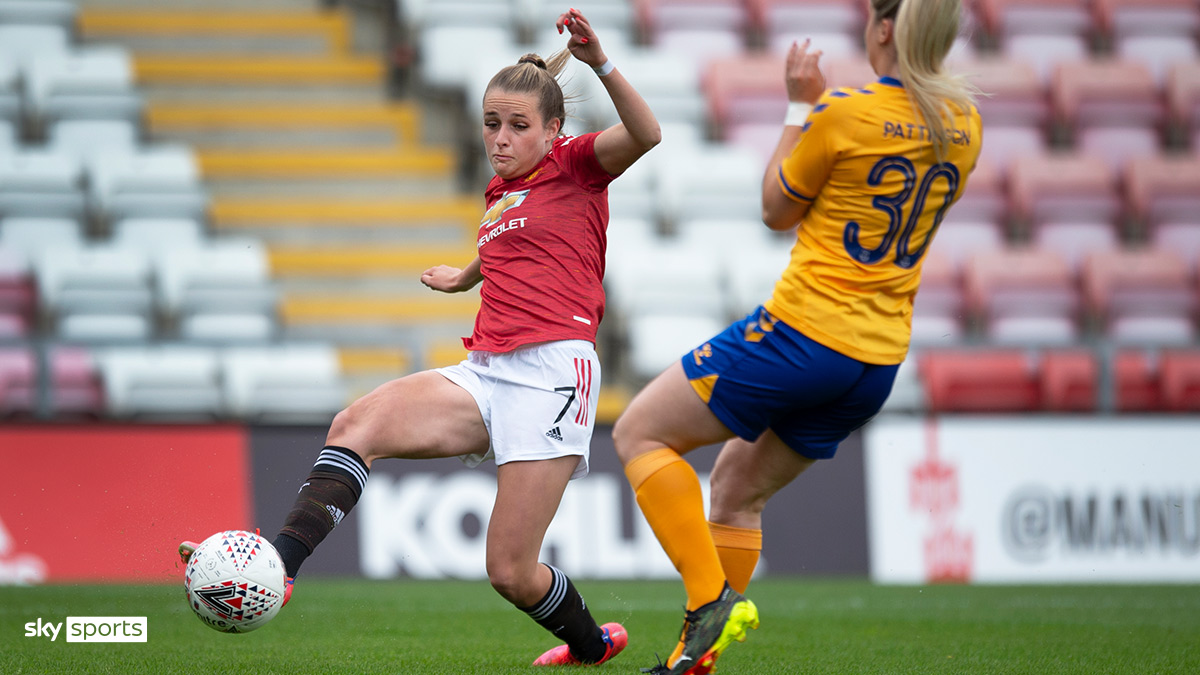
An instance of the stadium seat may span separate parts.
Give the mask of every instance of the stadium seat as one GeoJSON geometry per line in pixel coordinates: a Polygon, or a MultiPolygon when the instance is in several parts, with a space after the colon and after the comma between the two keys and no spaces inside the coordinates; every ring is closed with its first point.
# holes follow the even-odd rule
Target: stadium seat
{"type": "Polygon", "coordinates": [[[717,144],[660,156],[658,160],[661,209],[664,221],[669,229],[686,220],[700,218],[726,218],[761,219],[761,195],[764,166],[758,154],[744,149],[717,144]]]}
{"type": "Polygon", "coordinates": [[[1053,84],[1054,74],[1060,65],[1083,62],[1089,60],[1089,51],[1086,40],[1083,36],[1072,34],[1021,34],[1007,37],[1003,42],[1002,53],[1006,60],[1023,62],[1031,66],[1042,86],[1047,87],[1053,84]]]}
{"type": "Polygon", "coordinates": [[[1075,278],[1065,260],[1055,252],[1032,249],[1008,249],[974,256],[965,270],[964,284],[969,312],[982,324],[989,337],[1005,342],[1061,344],[1078,339],[1079,311],[1080,302],[1075,278]]]}
{"type": "Polygon", "coordinates": [[[1101,33],[1117,41],[1130,36],[1152,36],[1156,38],[1167,38],[1179,35],[1193,37],[1200,28],[1200,11],[1192,0],[1095,0],[1094,5],[1098,28],[1101,33]]]}
{"type": "Polygon", "coordinates": [[[1000,171],[988,161],[980,160],[969,177],[965,189],[957,202],[950,209],[948,217],[958,221],[990,222],[1001,223],[1007,222],[1009,215],[1009,200],[1005,184],[1005,173],[1000,171]]]}
{"type": "Polygon", "coordinates": [[[1096,60],[1084,63],[1062,64],[1056,70],[1052,98],[1057,117],[1075,134],[1077,147],[1084,153],[1106,159],[1114,170],[1120,170],[1129,159],[1156,154],[1161,144],[1160,133],[1165,116],[1158,90],[1145,67],[1138,63],[1096,60]]]}
{"type": "Polygon", "coordinates": [[[1177,412],[1193,412],[1200,411],[1200,350],[1187,349],[1185,350],[1164,350],[1159,357],[1161,396],[1164,409],[1177,412]]]}
{"type": "Polygon", "coordinates": [[[1014,160],[1009,176],[1009,190],[1014,217],[1022,224],[1035,227],[1043,222],[1096,222],[1116,224],[1123,207],[1114,172],[1107,163],[1088,156],[1076,154],[1054,154],[1043,157],[1023,156],[1014,160]]]}
{"type": "Polygon", "coordinates": [[[1150,73],[1156,86],[1162,88],[1166,84],[1171,68],[1177,65],[1191,63],[1200,59],[1200,49],[1190,35],[1134,35],[1118,39],[1115,53],[1121,60],[1140,64],[1150,73]]]}
{"type": "Polygon", "coordinates": [[[156,278],[161,309],[169,321],[183,321],[191,316],[209,314],[222,315],[256,315],[274,317],[278,297],[271,280],[266,252],[261,242],[254,240],[226,239],[208,243],[199,247],[172,248],[161,251],[155,260],[156,278]]]}
{"type": "Polygon", "coordinates": [[[742,31],[729,27],[715,27],[711,28],[683,28],[659,30],[653,44],[654,50],[681,55],[690,60],[703,66],[717,59],[733,57],[746,51],[745,37],[742,31]]]}
{"type": "Polygon", "coordinates": [[[979,0],[979,17],[984,28],[993,36],[1001,40],[1020,35],[1061,35],[1086,36],[1093,31],[1093,16],[1086,0],[979,0]]]}
{"type": "Polygon", "coordinates": [[[73,28],[79,11],[79,3],[74,0],[0,0],[0,24],[19,24],[48,25],[68,29],[73,28]]]}
{"type": "Polygon", "coordinates": [[[25,346],[0,346],[0,419],[17,414],[32,414],[37,408],[36,392],[37,376],[37,360],[32,348],[25,346]]]}
{"type": "Polygon", "coordinates": [[[1197,214],[1192,222],[1167,222],[1159,224],[1152,230],[1150,246],[1155,251],[1171,253],[1183,259],[1190,273],[1195,274],[1200,273],[1200,214],[1197,214]]]}
{"type": "Polygon", "coordinates": [[[926,350],[920,355],[919,372],[926,386],[930,412],[1016,412],[1037,410],[1041,404],[1041,385],[1033,360],[1027,352],[1019,350],[926,350]]]}
{"type": "Polygon", "coordinates": [[[1158,225],[1168,222],[1183,223],[1200,221],[1200,157],[1190,156],[1160,156],[1156,155],[1137,159],[1131,162],[1126,173],[1124,186],[1131,217],[1142,231],[1138,234],[1152,233],[1158,225]]]}
{"type": "Polygon", "coordinates": [[[707,261],[697,258],[695,252],[671,241],[664,241],[645,248],[622,251],[619,256],[610,256],[605,280],[610,293],[609,302],[612,308],[625,315],[665,312],[700,314],[720,320],[725,318],[726,304],[722,286],[724,281],[719,275],[722,269],[718,261],[707,261]]]}
{"type": "Polygon", "coordinates": [[[1085,350],[1049,350],[1041,353],[1040,376],[1042,407],[1046,411],[1065,412],[1089,412],[1096,410],[1098,392],[1099,366],[1093,353],[1085,350]]]}
{"type": "Polygon", "coordinates": [[[125,49],[111,47],[92,47],[62,54],[46,54],[31,61],[25,79],[26,98],[35,128],[43,128],[48,123],[61,119],[119,119],[134,122],[140,120],[145,103],[134,85],[132,57],[125,49]]]}
{"type": "MultiPolygon", "coordinates": [[[[500,25],[476,24],[471,26],[441,26],[425,28],[418,35],[419,64],[418,69],[421,80],[426,86],[449,92],[465,92],[474,69],[494,73],[502,67],[514,64],[524,51],[517,43],[513,32],[500,25]],[[471,49],[464,49],[464,45],[471,45],[471,49]]],[[[482,99],[467,99],[470,107],[478,107],[482,99]]]]}
{"type": "Polygon", "coordinates": [[[856,57],[852,58],[840,58],[822,59],[822,66],[826,79],[827,88],[854,87],[861,87],[867,84],[878,81],[879,77],[865,57],[856,57]]]}
{"type": "Polygon", "coordinates": [[[69,52],[71,41],[67,28],[63,26],[31,23],[0,22],[0,55],[16,63],[24,75],[34,60],[49,56],[60,56],[69,52]]]}
{"type": "Polygon", "coordinates": [[[769,45],[778,35],[793,35],[805,32],[816,34],[842,34],[856,38],[862,34],[866,18],[862,4],[841,0],[747,0],[750,23],[754,30],[763,36],[769,45]]]}
{"type": "Polygon", "coordinates": [[[1172,122],[1184,135],[1191,134],[1193,153],[1200,151],[1200,62],[1179,63],[1170,68],[1167,83],[1167,100],[1172,122]]]}
{"type": "Polygon", "coordinates": [[[790,232],[772,238],[768,242],[735,247],[726,258],[723,274],[729,285],[729,311],[733,318],[740,319],[768,300],[790,259],[790,250],[795,241],[795,235],[790,232]]]}
{"type": "Polygon", "coordinates": [[[669,310],[660,310],[651,312],[634,314],[628,318],[630,350],[628,356],[632,376],[641,381],[647,381],[724,329],[727,324],[722,320],[705,314],[673,313],[669,310]]]}
{"type": "Polygon", "coordinates": [[[128,217],[175,217],[203,219],[207,213],[208,195],[200,180],[199,169],[194,155],[190,147],[173,145],[143,146],[131,154],[109,152],[93,156],[88,164],[89,193],[102,219],[106,222],[128,217]]]}
{"type": "Polygon", "coordinates": [[[48,358],[50,370],[50,414],[57,418],[76,417],[96,418],[104,413],[104,397],[97,362],[89,349],[76,346],[56,345],[48,348],[48,358]]]}
{"type": "Polygon", "coordinates": [[[11,217],[0,219],[0,246],[27,267],[31,268],[34,262],[48,251],[81,248],[86,244],[81,221],[68,218],[11,217]]]}
{"type": "Polygon", "coordinates": [[[124,248],[141,249],[152,255],[171,249],[196,249],[204,245],[206,238],[203,225],[198,220],[182,218],[126,218],[112,224],[111,240],[113,244],[124,248]]]}
{"type": "Polygon", "coordinates": [[[989,126],[986,130],[986,140],[981,149],[980,161],[985,161],[993,165],[1002,173],[1007,170],[1014,158],[1027,155],[1042,156],[1047,154],[1049,147],[1043,129],[1033,126],[989,126]]]}
{"type": "Polygon", "coordinates": [[[646,31],[652,44],[665,32],[676,30],[705,29],[728,29],[744,33],[749,23],[749,13],[741,0],[634,0],[639,21],[646,31]]]}
{"type": "Polygon", "coordinates": [[[1177,341],[1181,330],[1194,337],[1194,314],[1196,307],[1196,293],[1190,273],[1183,259],[1173,253],[1150,250],[1122,250],[1113,252],[1092,254],[1085,262],[1082,280],[1086,303],[1092,315],[1120,340],[1142,340],[1155,337],[1156,333],[1140,328],[1139,323],[1148,322],[1168,342],[1177,341]]]}
{"type": "MultiPolygon", "coordinates": [[[[632,45],[636,40],[636,26],[633,4],[627,0],[591,0],[580,6],[592,27],[596,30],[606,49],[616,39],[626,45],[632,45]]],[[[533,35],[540,35],[553,30],[555,38],[561,43],[562,38],[554,27],[555,20],[564,10],[562,3],[552,0],[517,0],[518,7],[528,23],[527,31],[533,35]]]]}
{"type": "Polygon", "coordinates": [[[50,124],[47,135],[47,145],[53,151],[60,154],[72,155],[86,163],[92,156],[103,153],[133,154],[139,143],[139,132],[136,124],[129,120],[69,119],[54,122],[50,124]]]}
{"type": "Polygon", "coordinates": [[[890,393],[880,412],[918,412],[923,411],[927,408],[926,391],[918,375],[919,352],[910,350],[908,357],[900,364],[890,393]]]}
{"type": "Polygon", "coordinates": [[[0,216],[68,217],[77,219],[83,217],[85,212],[85,199],[82,187],[83,167],[77,157],[43,150],[22,149],[12,153],[0,153],[0,216]]]}
{"type": "MultiPolygon", "coordinates": [[[[614,54],[613,59],[619,58],[621,71],[643,96],[661,124],[684,124],[702,127],[707,123],[704,95],[701,89],[701,64],[680,54],[653,49],[635,49],[619,55],[614,54]]],[[[605,114],[599,117],[600,125],[607,126],[619,122],[612,103],[594,76],[587,72],[583,81],[592,83],[600,87],[593,96],[593,104],[603,106],[605,114]]],[[[672,142],[664,129],[664,143],[672,142]]]]}
{"type": "Polygon", "coordinates": [[[227,348],[220,355],[224,396],[231,412],[240,418],[259,421],[316,421],[327,422],[346,405],[348,393],[342,379],[336,348],[324,345],[284,345],[276,346],[227,348]]]}
{"type": "Polygon", "coordinates": [[[1066,261],[1074,273],[1080,272],[1084,261],[1090,254],[1114,251],[1121,246],[1117,232],[1111,224],[1103,223],[1066,222],[1049,222],[1038,225],[1033,234],[1033,244],[1035,248],[1055,252],[1066,261]]]}
{"type": "Polygon", "coordinates": [[[483,25],[501,27],[515,36],[521,24],[516,5],[512,0],[423,0],[415,3],[410,1],[402,4],[411,5],[411,10],[406,17],[411,23],[412,27],[419,31],[448,26],[470,26],[483,25]]]}
{"type": "MultiPolygon", "coordinates": [[[[1050,103],[1046,87],[1031,64],[1024,61],[992,57],[973,59],[954,64],[954,70],[964,75],[985,94],[977,102],[981,115],[987,122],[990,131],[992,126],[1046,129],[1050,119],[1050,103]]],[[[985,151],[991,143],[990,139],[984,146],[985,151]]]]}
{"type": "Polygon", "coordinates": [[[911,330],[911,343],[918,346],[947,346],[960,342],[965,336],[964,295],[960,279],[961,270],[936,242],[934,246],[924,255],[921,265],[921,284],[914,302],[911,330]]]}
{"type": "Polygon", "coordinates": [[[225,413],[220,385],[221,373],[217,352],[210,348],[180,345],[113,348],[99,352],[97,360],[104,390],[108,414],[118,418],[161,418],[171,420],[209,420],[221,418],[225,413]]]}
{"type": "Polygon", "coordinates": [[[36,303],[36,292],[28,263],[23,255],[5,248],[0,240],[0,341],[27,336],[32,325],[36,303]]]}
{"type": "Polygon", "coordinates": [[[864,54],[860,35],[837,32],[814,33],[810,31],[780,32],[776,31],[770,37],[767,47],[769,51],[781,56],[786,56],[792,44],[798,44],[803,45],[807,40],[810,52],[819,50],[822,54],[822,58],[838,59],[861,58],[864,54]]]}
{"type": "Polygon", "coordinates": [[[710,118],[719,135],[727,134],[730,128],[738,124],[769,123],[774,125],[778,136],[787,102],[787,96],[784,78],[784,58],[774,53],[755,53],[711,61],[705,70],[702,85],[708,104],[710,118]]]}
{"type": "Polygon", "coordinates": [[[143,252],[109,246],[87,246],[79,248],[51,249],[44,251],[34,264],[43,311],[64,339],[97,342],[116,340],[147,340],[153,332],[152,311],[153,307],[152,272],[149,259],[143,252]]]}
{"type": "Polygon", "coordinates": [[[1162,400],[1157,353],[1145,350],[1122,349],[1116,353],[1113,359],[1114,407],[1118,412],[1140,412],[1161,410],[1162,400]]]}
{"type": "Polygon", "coordinates": [[[16,125],[22,124],[22,97],[20,75],[16,61],[5,55],[0,55],[0,120],[4,121],[6,126],[0,146],[0,150],[9,151],[16,145],[16,125]]]}

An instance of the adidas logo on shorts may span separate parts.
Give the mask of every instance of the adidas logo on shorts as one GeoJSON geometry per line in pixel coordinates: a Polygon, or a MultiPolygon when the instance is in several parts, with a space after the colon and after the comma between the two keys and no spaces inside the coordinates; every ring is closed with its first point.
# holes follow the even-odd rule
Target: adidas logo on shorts
{"type": "Polygon", "coordinates": [[[563,437],[560,431],[560,427],[555,427],[544,434],[548,437],[554,440],[559,441],[563,441],[563,437]]]}

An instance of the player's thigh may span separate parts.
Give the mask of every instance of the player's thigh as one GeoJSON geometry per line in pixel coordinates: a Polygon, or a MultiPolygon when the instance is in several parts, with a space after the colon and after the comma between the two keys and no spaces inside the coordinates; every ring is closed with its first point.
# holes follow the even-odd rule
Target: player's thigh
{"type": "Polygon", "coordinates": [[[626,464],[637,456],[664,447],[669,447],[681,453],[703,446],[721,442],[733,436],[732,432],[713,414],[688,381],[680,362],[676,361],[636,395],[614,426],[614,442],[620,460],[626,464]]]}
{"type": "Polygon", "coordinates": [[[476,401],[466,390],[434,371],[424,371],[385,383],[353,403],[336,417],[329,434],[328,443],[353,449],[369,461],[380,458],[434,458],[486,452],[488,448],[488,433],[476,401]]]}
{"type": "Polygon", "coordinates": [[[710,476],[711,494],[710,520],[726,525],[756,529],[761,528],[761,512],[770,498],[806,470],[814,461],[795,452],[772,431],[768,429],[753,443],[740,438],[733,438],[722,447],[710,476]]]}
{"type": "Polygon", "coordinates": [[[523,567],[528,568],[536,564],[544,535],[557,510],[566,487],[578,463],[578,456],[566,455],[557,458],[531,461],[511,461],[497,467],[497,493],[487,532],[487,557],[489,571],[500,565],[523,567]]]}

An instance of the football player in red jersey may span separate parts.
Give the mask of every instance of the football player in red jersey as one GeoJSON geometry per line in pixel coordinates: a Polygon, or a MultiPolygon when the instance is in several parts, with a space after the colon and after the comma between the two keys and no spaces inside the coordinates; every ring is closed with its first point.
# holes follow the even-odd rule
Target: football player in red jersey
{"type": "Polygon", "coordinates": [[[545,60],[532,53],[496,73],[483,98],[483,141],[495,176],[486,188],[487,209],[478,232],[478,257],[463,269],[437,265],[425,271],[420,280],[431,289],[448,293],[464,291],[482,283],[480,308],[471,337],[464,339],[469,358],[457,365],[412,374],[384,384],[335,416],[322,450],[274,544],[284,560],[288,578],[360,498],[372,464],[379,459],[460,457],[471,466],[490,456],[497,462],[497,494],[487,531],[486,572],[496,591],[564,642],[536,659],[535,665],[599,664],[616,655],[628,641],[623,627],[614,622],[599,627],[565,573],[537,560],[543,539],[569,480],[586,475],[601,375],[594,344],[604,307],[603,279],[608,215],[607,185],[661,140],[659,124],[643,99],[608,59],[595,32],[581,12],[573,9],[559,16],[556,26],[569,37],[566,49],[545,60]],[[556,78],[572,57],[592,67],[610,96],[621,122],[603,131],[572,137],[562,135],[565,112],[563,91],[556,78]]]}

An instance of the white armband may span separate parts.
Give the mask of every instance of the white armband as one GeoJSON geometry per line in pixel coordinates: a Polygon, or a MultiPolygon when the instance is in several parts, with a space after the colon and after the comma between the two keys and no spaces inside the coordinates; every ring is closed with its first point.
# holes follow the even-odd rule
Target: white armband
{"type": "Polygon", "coordinates": [[[789,102],[788,104],[784,122],[785,126],[804,126],[808,116],[813,109],[813,105],[801,102],[789,102]]]}
{"type": "Polygon", "coordinates": [[[593,67],[594,72],[600,77],[606,76],[614,70],[614,66],[610,60],[606,60],[606,62],[599,66],[593,67]]]}

